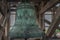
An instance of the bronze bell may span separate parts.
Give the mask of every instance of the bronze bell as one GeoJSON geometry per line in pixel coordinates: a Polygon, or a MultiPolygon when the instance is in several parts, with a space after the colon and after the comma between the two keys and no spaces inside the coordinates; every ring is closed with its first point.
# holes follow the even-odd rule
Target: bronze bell
{"type": "Polygon", "coordinates": [[[43,31],[39,30],[41,29],[39,28],[37,23],[36,22],[36,16],[35,12],[36,14],[34,6],[29,3],[20,3],[18,7],[17,6],[16,15],[15,24],[11,27],[9,28],[11,28],[9,32],[10,39],[11,38],[28,38],[41,37],[43,36],[43,31]]]}

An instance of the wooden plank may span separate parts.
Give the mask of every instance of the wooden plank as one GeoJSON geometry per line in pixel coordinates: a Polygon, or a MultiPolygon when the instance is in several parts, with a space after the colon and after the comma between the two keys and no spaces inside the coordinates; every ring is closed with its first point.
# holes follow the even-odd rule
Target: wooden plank
{"type": "Polygon", "coordinates": [[[56,11],[57,15],[54,16],[56,16],[54,21],[53,22],[50,26],[48,30],[46,35],[50,37],[52,36],[58,26],[60,22],[60,6],[56,11]]]}
{"type": "Polygon", "coordinates": [[[42,14],[50,8],[56,3],[60,0],[50,0],[40,11],[39,13],[42,14]]]}

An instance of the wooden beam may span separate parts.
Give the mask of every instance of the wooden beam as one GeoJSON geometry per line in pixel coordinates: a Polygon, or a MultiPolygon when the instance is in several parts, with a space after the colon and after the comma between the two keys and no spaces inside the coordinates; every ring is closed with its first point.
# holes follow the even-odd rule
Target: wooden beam
{"type": "Polygon", "coordinates": [[[0,10],[3,15],[4,16],[5,16],[7,12],[6,9],[8,9],[8,2],[6,0],[2,0],[1,2],[0,0],[0,10]]]}
{"type": "MultiPolygon", "coordinates": [[[[40,15],[39,16],[39,22],[41,30],[45,31],[44,22],[44,14],[40,15]]],[[[37,9],[40,10],[42,7],[43,9],[44,3],[42,0],[41,3],[40,8],[37,9]]],[[[37,12],[39,13],[39,11],[37,12]]]]}
{"type": "Polygon", "coordinates": [[[46,35],[49,37],[51,37],[55,31],[58,26],[60,22],[60,6],[56,11],[57,15],[55,15],[55,19],[51,25],[50,26],[48,30],[46,35]]]}
{"type": "Polygon", "coordinates": [[[9,27],[4,25],[6,25],[6,20],[7,20],[9,15],[8,15],[7,11],[8,7],[8,4],[6,0],[2,0],[2,3],[1,8],[4,15],[4,19],[2,23],[1,21],[1,23],[4,29],[3,30],[3,40],[6,40],[7,39],[7,35],[6,37],[5,34],[7,31],[4,31],[9,27]]]}
{"type": "Polygon", "coordinates": [[[41,30],[45,31],[44,20],[44,15],[40,15],[39,18],[39,23],[41,30]]]}
{"type": "Polygon", "coordinates": [[[44,21],[50,25],[52,23],[48,21],[49,20],[44,19],[44,21]]]}
{"type": "Polygon", "coordinates": [[[2,4],[3,6],[2,1],[0,1],[0,11],[3,16],[4,16],[2,9],[2,4]]]}
{"type": "Polygon", "coordinates": [[[0,21],[0,22],[1,27],[4,19],[4,18],[3,16],[0,21]]]}
{"type": "Polygon", "coordinates": [[[3,30],[0,30],[0,40],[2,40],[3,30]]]}
{"type": "Polygon", "coordinates": [[[4,16],[4,14],[0,6],[0,11],[3,16],[4,16]]]}
{"type": "Polygon", "coordinates": [[[56,3],[60,0],[49,0],[51,1],[47,2],[47,4],[41,9],[39,13],[42,14],[50,8],[56,3]]]}
{"type": "MultiPolygon", "coordinates": [[[[50,22],[49,21],[45,19],[44,21],[50,25],[52,23],[50,22]]],[[[60,30],[60,27],[58,25],[57,28],[58,29],[60,30]]]]}

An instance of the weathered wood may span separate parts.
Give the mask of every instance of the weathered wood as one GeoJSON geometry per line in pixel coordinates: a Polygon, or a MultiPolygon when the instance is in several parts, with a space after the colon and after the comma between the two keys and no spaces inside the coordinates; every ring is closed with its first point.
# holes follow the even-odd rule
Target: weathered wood
{"type": "Polygon", "coordinates": [[[4,19],[4,18],[3,16],[0,21],[0,22],[1,27],[4,19]]]}
{"type": "MultiPolygon", "coordinates": [[[[44,14],[40,15],[39,14],[39,22],[41,30],[45,30],[44,23],[44,14]]],[[[43,8],[44,4],[42,0],[41,3],[41,4],[39,9],[43,8]]],[[[37,12],[40,14],[39,11],[37,12]]]]}
{"type": "Polygon", "coordinates": [[[47,2],[47,4],[41,9],[39,13],[42,14],[50,8],[56,3],[60,0],[49,0],[51,1],[47,2]]]}
{"type": "MultiPolygon", "coordinates": [[[[6,32],[5,31],[7,28],[8,27],[4,25],[6,25],[6,20],[7,20],[9,15],[7,14],[8,4],[7,6],[7,1],[6,0],[2,0],[2,2],[1,9],[4,15],[4,19],[3,20],[2,18],[3,22],[1,22],[1,26],[3,27],[3,32],[2,30],[3,34],[3,38],[2,36],[3,40],[6,40],[7,39],[5,34],[6,32]]],[[[8,25],[8,24],[7,23],[7,25],[8,25]]]]}
{"type": "Polygon", "coordinates": [[[2,40],[3,31],[1,29],[0,32],[0,40],[2,40]]]}
{"type": "Polygon", "coordinates": [[[52,22],[48,30],[46,35],[50,37],[52,36],[58,26],[60,22],[60,6],[56,11],[57,15],[55,15],[55,21],[54,19],[53,24],[52,22]]]}
{"type": "Polygon", "coordinates": [[[50,25],[52,23],[48,21],[49,20],[44,19],[44,21],[50,25]]]}
{"type": "Polygon", "coordinates": [[[41,3],[41,6],[42,4],[41,9],[39,13],[39,18],[41,29],[44,29],[44,26],[41,25],[44,25],[41,19],[42,19],[41,14],[43,15],[44,12],[50,8],[56,3],[58,2],[58,0],[54,1],[56,0],[50,0],[50,2],[49,0],[45,6],[43,5],[45,4],[41,3]]]}
{"type": "Polygon", "coordinates": [[[43,30],[45,30],[44,23],[44,15],[39,15],[39,22],[41,30],[45,31],[43,30]]]}

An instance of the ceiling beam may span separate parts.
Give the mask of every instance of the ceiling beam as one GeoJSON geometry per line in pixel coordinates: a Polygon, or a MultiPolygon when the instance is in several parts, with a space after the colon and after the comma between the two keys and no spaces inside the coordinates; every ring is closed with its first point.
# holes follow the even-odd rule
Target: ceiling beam
{"type": "Polygon", "coordinates": [[[60,6],[56,11],[57,15],[54,16],[56,16],[54,22],[53,20],[53,24],[52,22],[48,30],[46,35],[49,37],[51,37],[57,28],[60,22],[59,23],[60,19],[60,6]]]}
{"type": "Polygon", "coordinates": [[[42,14],[50,8],[60,0],[51,0],[49,1],[48,1],[46,5],[42,8],[41,9],[39,12],[41,14],[42,14]]]}

